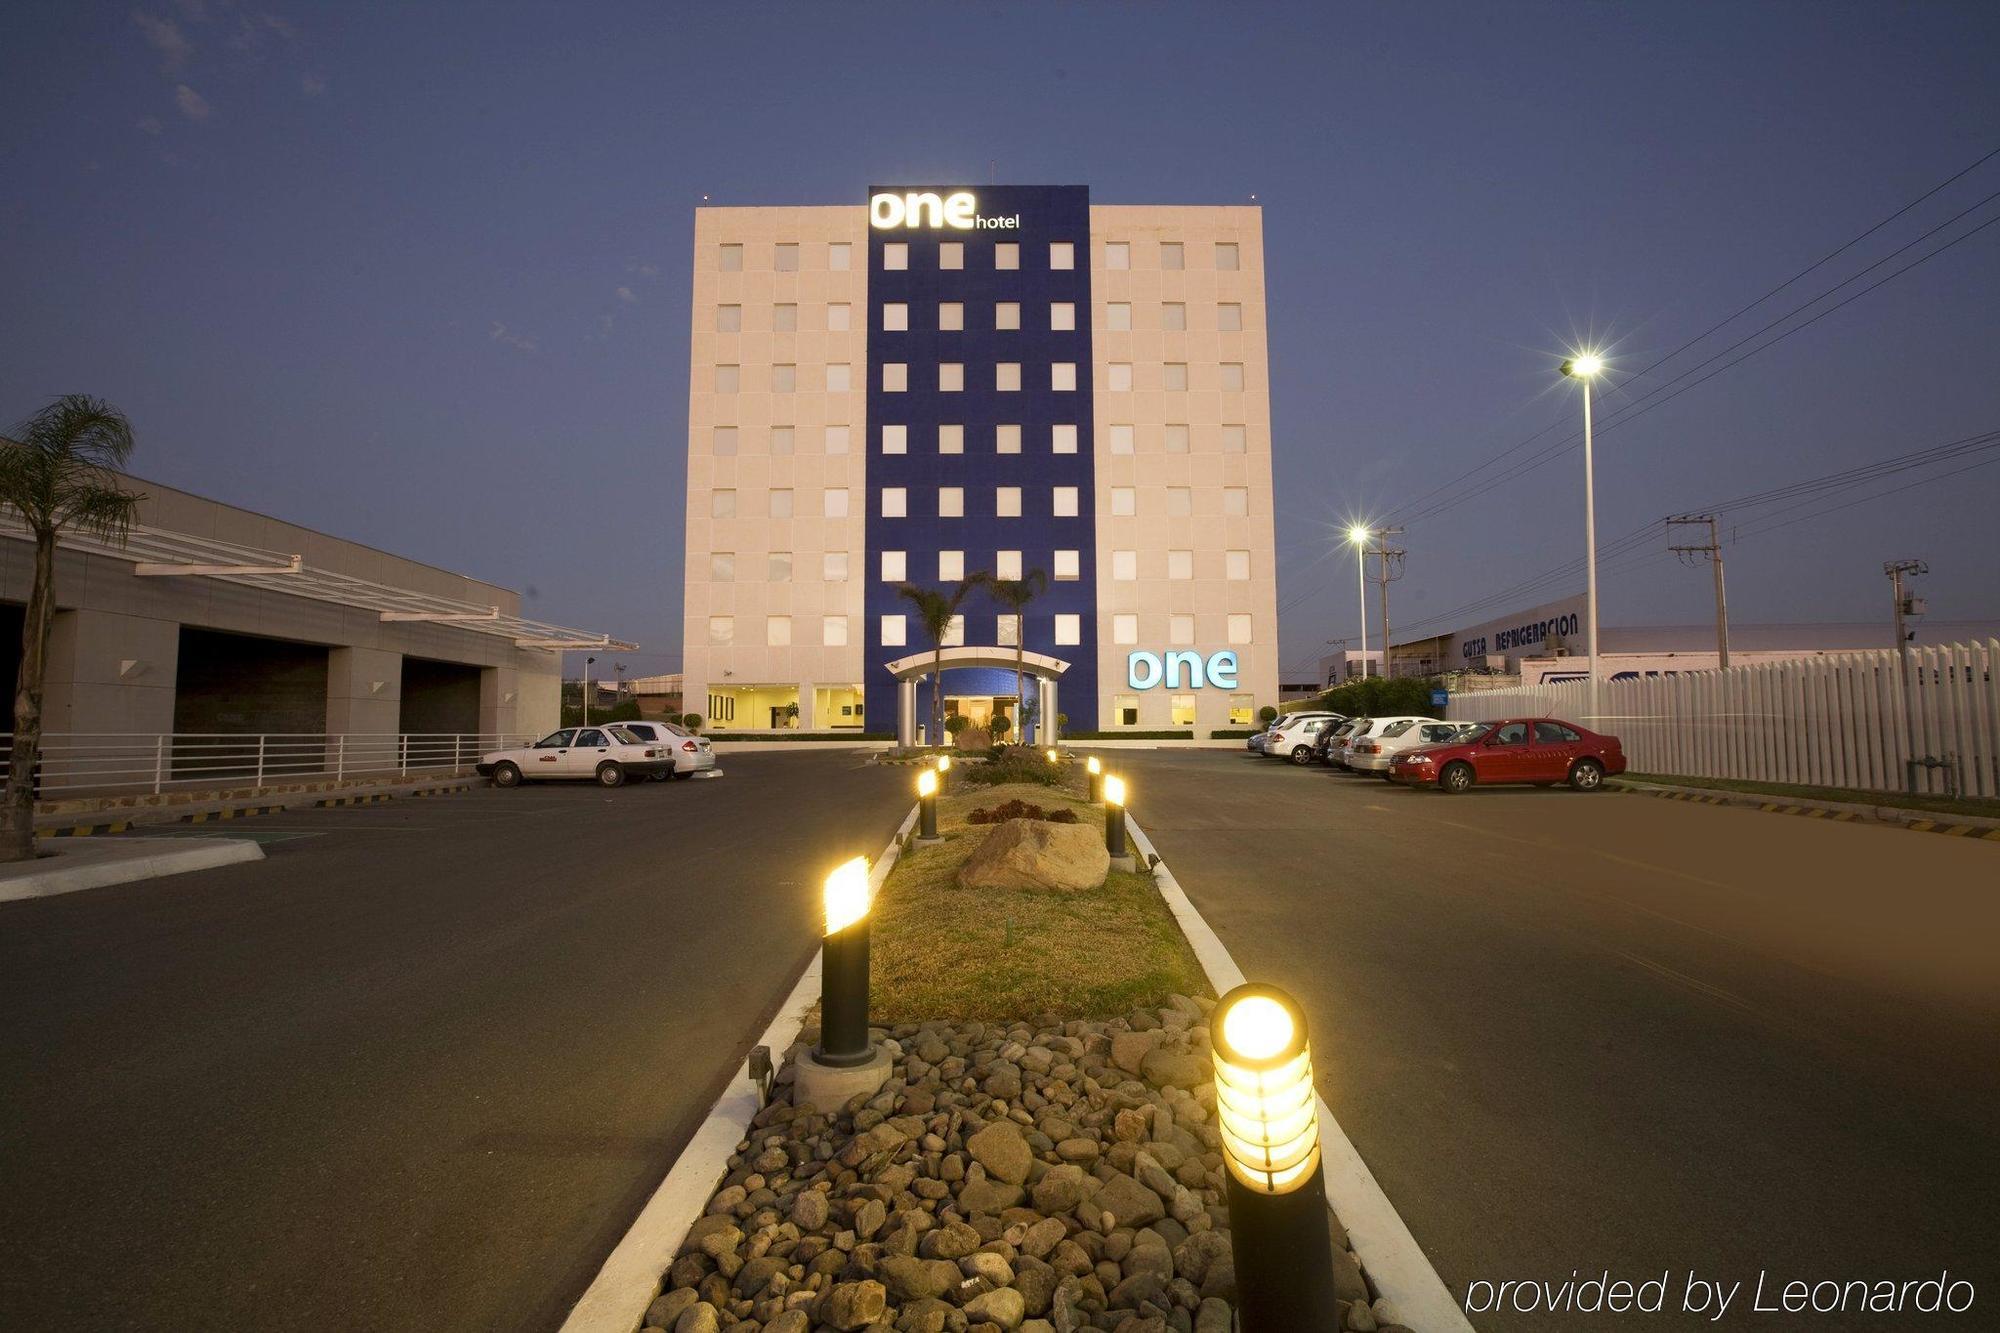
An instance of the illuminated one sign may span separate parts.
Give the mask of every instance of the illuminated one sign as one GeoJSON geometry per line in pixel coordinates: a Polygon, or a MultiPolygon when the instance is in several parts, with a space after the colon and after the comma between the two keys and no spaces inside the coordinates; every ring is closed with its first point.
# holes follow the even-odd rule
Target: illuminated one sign
{"type": "Polygon", "coordinates": [[[942,196],[934,192],[880,193],[871,196],[869,207],[871,225],[877,229],[948,227],[961,230],[980,229],[1020,229],[1021,215],[990,217],[978,215],[976,197],[969,191],[958,191],[942,196]]]}
{"type": "Polygon", "coordinates": [[[1199,653],[1191,651],[1170,651],[1163,656],[1145,651],[1133,652],[1128,657],[1128,684],[1134,690],[1147,690],[1164,684],[1168,689],[1214,687],[1228,689],[1238,689],[1238,658],[1233,651],[1223,649],[1205,658],[1199,653]]]}

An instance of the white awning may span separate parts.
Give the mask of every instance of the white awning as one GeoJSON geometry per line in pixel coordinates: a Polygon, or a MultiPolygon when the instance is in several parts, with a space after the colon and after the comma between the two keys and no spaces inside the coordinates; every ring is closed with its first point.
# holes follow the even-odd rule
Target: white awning
{"type": "MultiPolygon", "coordinates": [[[[190,577],[215,579],[324,602],[376,611],[383,621],[439,623],[470,632],[505,638],[522,648],[557,650],[608,649],[633,652],[638,645],[610,637],[501,614],[496,607],[469,603],[374,582],[306,565],[298,553],[280,553],[136,524],[123,545],[81,532],[66,532],[58,539],[60,548],[129,562],[136,577],[190,577]]],[[[33,533],[12,509],[0,510],[0,536],[32,542],[33,533]]]]}

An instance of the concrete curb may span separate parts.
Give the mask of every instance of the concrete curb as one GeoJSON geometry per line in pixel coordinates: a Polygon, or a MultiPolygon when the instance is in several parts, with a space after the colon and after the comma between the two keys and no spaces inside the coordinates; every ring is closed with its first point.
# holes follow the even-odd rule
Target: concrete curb
{"type": "Polygon", "coordinates": [[[327,808],[383,803],[399,799],[455,794],[486,785],[487,779],[475,777],[428,781],[417,785],[339,789],[341,795],[326,795],[327,787],[285,794],[284,798],[247,804],[222,801],[203,803],[193,808],[187,806],[134,808],[116,820],[82,824],[37,827],[37,838],[82,837],[121,833],[134,829],[179,824],[198,824],[284,812],[292,809],[327,808]]]}
{"type": "MultiPolygon", "coordinates": [[[[1473,1327],[1321,1097],[1316,1098],[1321,1129],[1326,1195],[1364,1268],[1380,1292],[1395,1307],[1398,1320],[1425,1333],[1471,1333],[1473,1327]]],[[[1152,864],[1157,886],[1218,996],[1247,980],[1242,971],[1161,858],[1152,864]]],[[[1127,827],[1134,846],[1150,862],[1158,855],[1149,838],[1128,813],[1127,827]]]]}
{"type": "Polygon", "coordinates": [[[262,848],[253,841],[241,839],[133,839],[66,850],[49,860],[71,864],[53,864],[24,874],[0,878],[0,901],[14,901],[58,895],[264,859],[262,848]]]}
{"type": "MultiPolygon", "coordinates": [[[[763,1101],[750,1075],[746,1059],[662,1181],[561,1326],[561,1333],[632,1333],[640,1328],[645,1314],[690,1227],[699,1218],[763,1101]]],[[[818,998],[822,955],[817,950],[756,1044],[769,1049],[775,1069],[800,1032],[804,1017],[818,998]]],[[[914,828],[919,812],[914,805],[870,869],[871,896],[879,892],[914,828]]]]}
{"type": "Polygon", "coordinates": [[[1975,816],[1934,814],[1905,807],[1796,798],[1618,779],[1607,780],[1606,787],[1615,791],[1704,804],[1742,808],[1840,822],[1878,823],[1917,831],[2000,842],[2000,820],[1975,816]]]}

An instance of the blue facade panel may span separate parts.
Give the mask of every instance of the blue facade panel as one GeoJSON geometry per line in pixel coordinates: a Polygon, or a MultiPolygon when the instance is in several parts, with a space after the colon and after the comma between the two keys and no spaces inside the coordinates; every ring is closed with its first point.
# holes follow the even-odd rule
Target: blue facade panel
{"type": "MultiPolygon", "coordinates": [[[[1070,663],[1059,684],[1060,708],[1075,729],[1098,729],[1089,201],[1088,187],[982,187],[972,189],[980,218],[1019,218],[1018,229],[903,226],[870,229],[868,283],[867,487],[864,694],[868,729],[895,729],[895,682],[883,664],[930,648],[911,606],[881,575],[881,552],[905,551],[908,582],[938,588],[938,552],[963,551],[966,573],[994,571],[997,551],[1020,550],[1024,571],[1040,568],[1052,578],[1047,592],[1028,608],[1023,629],[1026,648],[1070,663]],[[882,616],[905,615],[908,632],[905,645],[882,645],[882,616]],[[1020,517],[999,518],[995,492],[1011,485],[1023,492],[1020,517]],[[1059,613],[1078,616],[1081,642],[1057,646],[1054,627],[1059,613]],[[941,517],[938,491],[946,486],[963,488],[963,517],[941,517]],[[963,303],[964,329],[940,330],[937,307],[944,302],[963,303]],[[939,453],[939,426],[964,427],[964,453],[939,453]],[[963,364],[964,391],[939,391],[939,364],[963,364]],[[908,306],[908,330],[884,331],[882,307],[897,302],[908,306]],[[1020,426],[1021,453],[996,453],[997,426],[1020,426]],[[1054,517],[1054,493],[1057,487],[1077,488],[1076,516],[1054,517]],[[1078,578],[1054,581],[1056,551],[1078,552],[1078,578]],[[906,392],[885,392],[883,367],[894,363],[909,367],[906,392]],[[907,427],[907,453],[883,453],[884,425],[907,427]],[[1020,391],[1000,392],[995,385],[1001,363],[1021,365],[1020,391]],[[1056,425],[1076,427],[1077,452],[1056,455],[1052,443],[1056,425]],[[906,517],[883,516],[883,492],[892,487],[906,492],[906,517]],[[1051,367],[1062,362],[1077,367],[1074,391],[1054,391],[1051,367]],[[909,245],[907,269],[886,270],[883,251],[890,242],[909,245]],[[1073,244],[1074,268],[1052,269],[1049,248],[1054,241],[1073,244]],[[1053,330],[1051,304],[1073,303],[1076,328],[1053,330]],[[996,329],[996,305],[1019,303],[1020,328],[996,329]],[[940,269],[940,243],[963,244],[963,268],[940,269]],[[995,247],[1019,244],[1019,269],[997,269],[995,247]]],[[[997,645],[999,608],[981,592],[964,603],[966,644],[997,645]]],[[[880,186],[870,192],[950,194],[965,187],[880,186]]]]}

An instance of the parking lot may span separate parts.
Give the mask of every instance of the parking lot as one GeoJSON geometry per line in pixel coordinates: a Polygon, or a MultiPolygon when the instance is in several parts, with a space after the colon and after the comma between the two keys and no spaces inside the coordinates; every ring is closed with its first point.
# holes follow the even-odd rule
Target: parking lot
{"type": "Polygon", "coordinates": [[[734,756],[724,778],[599,789],[587,783],[474,793],[248,819],[220,833],[263,840],[266,862],[0,907],[0,1001],[9,1017],[0,1051],[0,1195],[7,1199],[0,1327],[552,1328],[594,1275],[817,945],[821,872],[848,856],[877,853],[908,807],[908,775],[847,752],[734,756]]]}
{"type": "MultiPolygon", "coordinates": [[[[1481,787],[1458,797],[1236,752],[1105,751],[1132,782],[1132,811],[1247,974],[1294,989],[1309,1011],[1321,1092],[1450,1287],[1462,1298],[1468,1281],[1686,1272],[1745,1279],[1744,1303],[1760,1269],[1785,1279],[1935,1277],[1941,1261],[1988,1292],[2000,1278],[1993,1195],[2000,1189],[2000,1135],[1990,1109],[2000,1086],[2000,977],[1990,943],[2000,936],[2000,848],[1886,827],[1830,823],[1605,792],[1481,787]]],[[[1605,1317],[1484,1316],[1479,1328],[1601,1327],[1605,1317]]]]}

